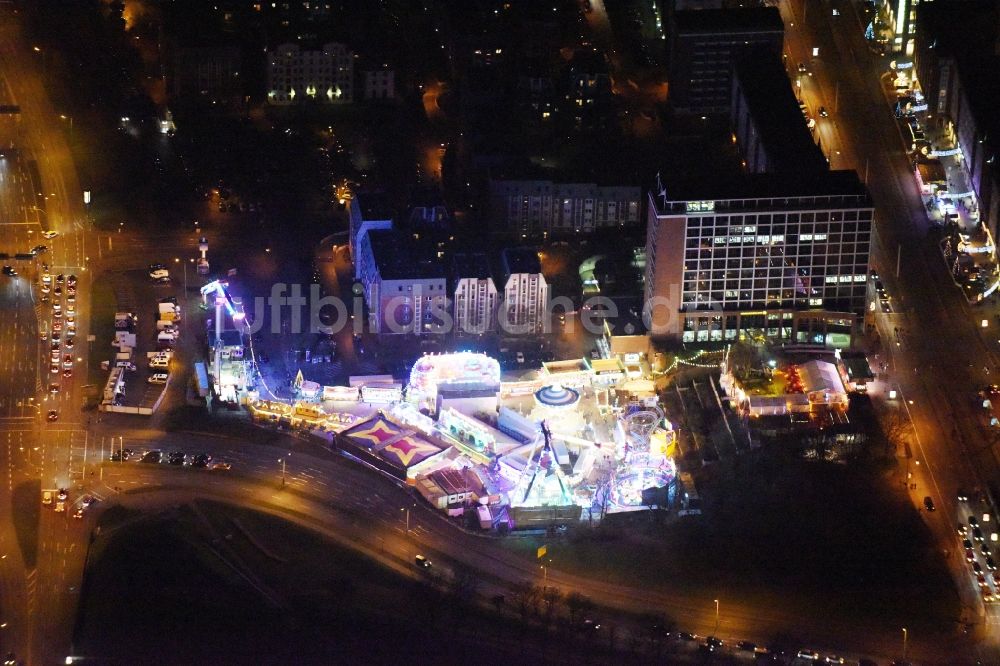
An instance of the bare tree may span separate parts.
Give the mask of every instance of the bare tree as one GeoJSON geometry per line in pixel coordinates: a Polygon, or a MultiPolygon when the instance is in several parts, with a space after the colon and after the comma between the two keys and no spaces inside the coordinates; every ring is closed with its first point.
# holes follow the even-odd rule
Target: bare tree
{"type": "Polygon", "coordinates": [[[558,588],[546,586],[541,590],[541,599],[545,606],[545,619],[546,625],[551,624],[555,611],[555,607],[562,597],[562,593],[558,588]]]}
{"type": "Polygon", "coordinates": [[[575,590],[565,597],[565,601],[570,617],[571,624],[577,625],[588,612],[594,608],[594,604],[592,600],[575,590]]]}
{"type": "Polygon", "coordinates": [[[517,608],[522,620],[526,620],[531,613],[537,609],[539,591],[537,587],[529,582],[525,581],[520,581],[512,585],[512,594],[517,608]]]}
{"type": "Polygon", "coordinates": [[[884,408],[879,411],[878,417],[881,430],[886,443],[892,451],[898,454],[901,448],[904,453],[913,433],[913,427],[907,415],[900,408],[884,408]]]}

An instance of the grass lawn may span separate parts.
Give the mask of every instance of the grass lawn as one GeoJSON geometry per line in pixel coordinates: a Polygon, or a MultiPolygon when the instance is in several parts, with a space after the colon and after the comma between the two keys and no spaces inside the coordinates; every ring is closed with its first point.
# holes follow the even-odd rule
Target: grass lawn
{"type": "Polygon", "coordinates": [[[154,515],[143,516],[119,511],[102,519],[102,533],[91,546],[74,641],[77,651],[97,663],[198,664],[477,663],[512,659],[556,662],[562,654],[579,663],[610,663],[606,650],[519,624],[510,611],[502,613],[472,605],[454,589],[411,580],[273,516],[214,502],[199,501],[154,515]]]}
{"type": "Polygon", "coordinates": [[[705,505],[705,516],[656,521],[646,514],[614,515],[604,527],[591,531],[584,529],[564,540],[511,539],[504,542],[533,560],[537,546],[546,543],[554,566],[631,585],[676,590],[696,590],[799,609],[818,623],[830,616],[889,626],[909,626],[934,631],[950,628],[960,615],[958,599],[941,554],[934,548],[932,535],[903,495],[881,476],[857,467],[800,461],[773,447],[752,458],[741,458],[736,469],[698,486],[705,505]]]}

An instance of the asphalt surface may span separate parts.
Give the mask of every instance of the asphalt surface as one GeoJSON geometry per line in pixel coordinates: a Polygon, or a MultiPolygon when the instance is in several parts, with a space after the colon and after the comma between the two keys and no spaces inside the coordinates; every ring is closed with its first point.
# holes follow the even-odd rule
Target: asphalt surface
{"type": "MultiPolygon", "coordinates": [[[[92,492],[104,502],[148,507],[203,496],[217,496],[291,516],[404,570],[418,551],[444,566],[478,569],[488,585],[528,579],[541,582],[537,565],[496,547],[492,540],[459,531],[405,490],[354,463],[310,453],[311,446],[290,438],[294,451],[283,488],[277,459],[288,452],[206,433],[167,433],[124,418],[94,424],[77,410],[82,401],[80,382],[67,382],[52,403],[40,389],[38,323],[51,315],[36,309],[24,278],[0,286],[0,333],[0,467],[8,476],[0,492],[0,650],[13,651],[28,663],[60,663],[72,650],[72,626],[95,508],[83,521],[44,508],[40,524],[38,565],[29,569],[21,559],[12,524],[11,497],[19,483],[41,478],[43,488],[65,484],[71,488],[70,507],[85,492],[92,492]],[[208,452],[234,463],[233,473],[144,466],[138,463],[95,465],[107,453],[113,436],[126,446],[208,452]],[[30,396],[40,405],[59,405],[60,421],[50,424],[43,420],[45,408],[24,409],[30,396]],[[400,509],[411,508],[408,533],[400,509]]],[[[814,105],[831,109],[831,118],[819,120],[835,166],[868,166],[869,183],[880,212],[880,237],[874,255],[884,274],[895,264],[896,240],[904,242],[902,281],[886,275],[889,291],[899,295],[900,313],[891,317],[912,333],[913,344],[895,349],[893,382],[905,391],[920,439],[916,499],[932,493],[941,510],[928,518],[944,549],[954,550],[955,488],[998,466],[991,450],[977,452],[970,465],[965,452],[981,437],[962,397],[971,393],[984,357],[994,366],[963,300],[920,242],[927,222],[878,79],[879,72],[856,28],[830,28],[830,12],[815,11],[803,31],[789,28],[788,44],[796,60],[808,60],[812,42],[821,44],[821,60],[814,62],[814,105]],[[931,321],[936,335],[919,335],[931,321]],[[964,358],[977,359],[970,370],[964,358]]],[[[45,226],[62,234],[48,244],[53,272],[75,272],[80,278],[77,306],[81,340],[89,320],[89,276],[96,268],[120,270],[142,266],[148,253],[191,251],[190,237],[144,238],[129,234],[91,235],[59,119],[48,106],[38,74],[7,16],[0,20],[0,70],[11,95],[22,108],[21,150],[24,161],[11,165],[15,176],[0,182],[0,223],[15,228],[0,238],[20,247],[45,226]],[[41,193],[25,189],[27,163],[36,161],[43,185],[41,193]]],[[[779,606],[763,608],[728,601],[718,632],[725,638],[765,639],[794,630],[818,647],[897,657],[897,630],[858,626],[848,618],[833,618],[811,627],[779,606]]],[[[661,608],[684,619],[684,629],[706,635],[715,628],[715,605],[710,597],[628,588],[548,570],[548,584],[579,591],[612,608],[661,608]]],[[[910,638],[911,657],[931,661],[961,660],[963,637],[958,626],[942,629],[945,639],[910,638]]],[[[993,619],[973,597],[976,590],[961,590],[972,621],[985,618],[976,631],[993,641],[993,619]]],[[[960,581],[965,564],[953,555],[950,560],[960,581]]],[[[86,346],[75,351],[85,361],[86,346]]]]}
{"type": "Polygon", "coordinates": [[[977,513],[985,507],[958,505],[957,488],[980,488],[1000,477],[995,449],[987,444],[971,407],[976,389],[989,379],[983,367],[997,369],[996,358],[985,345],[976,314],[947,275],[937,250],[927,237],[930,226],[882,82],[887,60],[876,57],[867,47],[855,5],[845,0],[809,4],[803,24],[804,1],[782,2],[787,31],[786,45],[795,61],[812,62],[814,89],[805,92],[832,111],[829,119],[819,119],[821,133],[827,131],[836,167],[856,169],[866,180],[877,207],[877,237],[873,243],[873,260],[894,299],[893,314],[878,313],[875,318],[889,363],[888,386],[900,390],[902,398],[895,407],[906,409],[915,427],[911,465],[912,500],[919,507],[924,496],[932,497],[939,511],[924,514],[957,581],[963,608],[963,618],[978,641],[977,654],[986,664],[1000,661],[997,606],[984,606],[956,541],[955,527],[970,513],[977,513]],[[901,345],[894,345],[895,329],[902,330],[901,345]],[[819,47],[819,58],[811,59],[811,48],[819,47]],[[896,276],[897,256],[901,270],[896,276]]]}

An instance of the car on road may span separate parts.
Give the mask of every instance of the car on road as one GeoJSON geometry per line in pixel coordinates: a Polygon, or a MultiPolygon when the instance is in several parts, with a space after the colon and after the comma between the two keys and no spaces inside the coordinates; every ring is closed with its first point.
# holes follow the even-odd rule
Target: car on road
{"type": "MultiPolygon", "coordinates": [[[[891,306],[889,301],[885,299],[880,300],[880,304],[882,312],[887,313],[891,313],[891,306]]],[[[898,343],[898,337],[897,339],[897,345],[898,343]]]]}
{"type": "Polygon", "coordinates": [[[422,568],[429,568],[432,566],[432,562],[423,555],[419,554],[415,556],[415,565],[422,568]]]}
{"type": "Polygon", "coordinates": [[[681,640],[688,641],[696,641],[699,635],[688,632],[679,632],[677,637],[681,640]]]}
{"type": "Polygon", "coordinates": [[[50,366],[50,373],[58,375],[60,371],[59,367],[58,362],[53,362],[50,366]]]}
{"type": "Polygon", "coordinates": [[[78,507],[72,516],[76,519],[82,519],[84,515],[84,508],[82,507],[78,507]]]}
{"type": "Polygon", "coordinates": [[[808,69],[807,65],[803,62],[799,62],[797,67],[797,71],[800,73],[808,73],[808,69]]]}
{"type": "Polygon", "coordinates": [[[836,655],[829,655],[824,658],[824,663],[831,664],[844,664],[845,662],[844,658],[840,657],[836,655]]]}
{"type": "Polygon", "coordinates": [[[973,536],[974,540],[978,542],[982,542],[985,540],[982,532],[979,527],[975,527],[972,531],[973,536]]]}
{"type": "Polygon", "coordinates": [[[970,527],[975,528],[979,526],[979,524],[978,520],[975,515],[970,515],[968,519],[968,523],[970,527]]]}
{"type": "Polygon", "coordinates": [[[156,373],[151,375],[147,378],[147,382],[151,384],[166,384],[168,377],[168,375],[164,373],[156,373]]]}
{"type": "Polygon", "coordinates": [[[963,525],[959,525],[957,528],[957,533],[959,537],[964,539],[968,534],[968,530],[967,526],[963,525]]]}
{"type": "Polygon", "coordinates": [[[967,550],[969,550],[973,549],[974,545],[970,539],[966,538],[962,541],[963,548],[967,550]]]}
{"type": "Polygon", "coordinates": [[[186,453],[179,451],[172,451],[168,456],[168,460],[167,462],[171,465],[182,465],[186,464],[187,458],[186,453]]]}
{"type": "Polygon", "coordinates": [[[990,549],[988,544],[984,542],[980,544],[980,552],[983,557],[989,557],[991,553],[990,549]]]}
{"type": "Polygon", "coordinates": [[[73,372],[72,368],[67,369],[63,370],[63,377],[66,378],[70,378],[73,376],[73,372]]]}
{"type": "Polygon", "coordinates": [[[5,265],[3,268],[3,274],[11,277],[15,277],[18,275],[16,271],[13,267],[9,265],[5,265]]]}
{"type": "Polygon", "coordinates": [[[49,230],[51,231],[46,231],[42,232],[42,236],[47,239],[50,240],[58,236],[59,232],[49,230]]]}
{"type": "Polygon", "coordinates": [[[81,506],[84,508],[89,508],[93,504],[94,500],[93,496],[88,495],[84,495],[81,499],[81,506]]]}
{"type": "Polygon", "coordinates": [[[982,569],[981,565],[977,562],[973,562],[972,564],[972,568],[973,570],[977,575],[982,573],[982,569]]]}
{"type": "Polygon", "coordinates": [[[57,410],[49,410],[46,417],[48,421],[53,422],[58,420],[59,414],[57,410]]]}
{"type": "Polygon", "coordinates": [[[958,489],[956,494],[958,502],[967,502],[969,498],[968,492],[963,489],[958,489]]]}
{"type": "Polygon", "coordinates": [[[72,355],[66,354],[63,358],[63,368],[72,368],[74,363],[72,355]]]}
{"type": "Polygon", "coordinates": [[[67,349],[72,349],[74,345],[74,339],[72,336],[68,337],[67,337],[65,341],[65,345],[67,349]]]}
{"type": "Polygon", "coordinates": [[[67,281],[67,285],[70,286],[76,286],[77,282],[77,277],[73,274],[72,274],[68,276],[67,281]]]}
{"type": "Polygon", "coordinates": [[[116,367],[123,368],[128,371],[136,371],[137,367],[134,362],[128,361],[116,361],[116,367]]]}
{"type": "Polygon", "coordinates": [[[46,272],[47,273],[43,273],[41,277],[41,281],[43,285],[47,285],[51,284],[52,280],[52,275],[46,272]]]}
{"type": "Polygon", "coordinates": [[[524,356],[523,352],[519,351],[516,354],[516,362],[520,365],[524,364],[525,360],[525,356],[524,356]]]}
{"type": "Polygon", "coordinates": [[[47,284],[43,283],[41,286],[41,293],[44,294],[48,294],[51,292],[51,288],[47,284]]]}
{"type": "Polygon", "coordinates": [[[54,510],[57,512],[62,513],[60,512],[65,512],[65,502],[63,501],[58,501],[55,506],[54,510]]]}
{"type": "Polygon", "coordinates": [[[65,281],[65,276],[62,274],[58,274],[55,279],[56,284],[63,284],[65,281]]]}
{"type": "Polygon", "coordinates": [[[997,571],[997,566],[995,561],[990,554],[985,557],[985,562],[988,570],[992,572],[997,571]]]}
{"type": "Polygon", "coordinates": [[[757,645],[750,641],[742,640],[744,641],[739,641],[736,645],[737,649],[742,651],[753,652],[757,649],[757,645]]]}
{"type": "Polygon", "coordinates": [[[48,247],[45,245],[37,245],[30,250],[30,253],[34,255],[44,254],[48,251],[48,247]]]}
{"type": "Polygon", "coordinates": [[[984,574],[978,574],[976,575],[977,583],[978,583],[980,587],[987,587],[987,580],[984,574]]]}
{"type": "Polygon", "coordinates": [[[991,572],[991,576],[995,584],[1000,585],[1000,571],[995,570],[991,572]]]}
{"type": "Polygon", "coordinates": [[[819,653],[813,650],[805,649],[800,649],[796,655],[797,658],[802,659],[814,661],[818,661],[820,657],[819,653]]]}
{"type": "Polygon", "coordinates": [[[923,501],[924,506],[927,511],[931,512],[935,511],[935,506],[933,500],[930,496],[926,496],[923,501]]]}
{"type": "Polygon", "coordinates": [[[209,465],[208,470],[218,470],[222,471],[231,469],[231,464],[226,462],[214,462],[209,465]]]}
{"type": "Polygon", "coordinates": [[[158,450],[152,450],[148,451],[141,457],[140,462],[147,463],[151,463],[155,464],[160,463],[163,457],[162,451],[158,450]]]}
{"type": "Polygon", "coordinates": [[[52,504],[53,500],[53,494],[51,490],[45,490],[42,494],[42,501],[41,499],[43,505],[48,505],[52,504]]]}
{"type": "Polygon", "coordinates": [[[64,488],[59,488],[57,498],[64,501],[68,498],[68,491],[64,488]]]}
{"type": "Polygon", "coordinates": [[[212,462],[212,458],[209,454],[203,453],[194,456],[191,463],[191,466],[201,468],[206,468],[212,462]]]}
{"type": "Polygon", "coordinates": [[[708,652],[714,652],[721,649],[723,645],[723,640],[718,638],[714,636],[708,636],[702,646],[703,649],[708,652]]]}
{"type": "Polygon", "coordinates": [[[123,462],[129,460],[133,456],[134,452],[131,448],[125,448],[113,452],[110,457],[110,460],[114,462],[123,462]]]}
{"type": "Polygon", "coordinates": [[[965,552],[965,556],[968,563],[971,563],[975,561],[975,552],[971,549],[967,549],[965,552]]]}
{"type": "Polygon", "coordinates": [[[52,382],[49,386],[49,390],[50,394],[54,394],[52,395],[58,394],[60,389],[58,384],[52,382]]]}

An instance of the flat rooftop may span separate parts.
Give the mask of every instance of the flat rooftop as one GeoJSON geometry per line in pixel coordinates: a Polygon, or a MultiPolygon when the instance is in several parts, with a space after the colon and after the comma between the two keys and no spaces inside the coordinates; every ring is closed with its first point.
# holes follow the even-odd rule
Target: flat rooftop
{"type": "Polygon", "coordinates": [[[704,34],[774,32],[785,32],[779,9],[772,7],[758,8],[710,9],[677,11],[673,16],[679,34],[704,34]]]}
{"type": "Polygon", "coordinates": [[[502,257],[505,273],[509,275],[514,274],[534,274],[541,273],[541,267],[537,252],[533,248],[521,247],[519,248],[507,248],[502,251],[502,257]]]}
{"type": "Polygon", "coordinates": [[[354,201],[360,208],[362,220],[392,220],[394,217],[392,202],[386,193],[381,191],[362,191],[354,194],[354,201]]]}
{"type": "Polygon", "coordinates": [[[487,255],[483,253],[461,253],[455,255],[453,261],[453,276],[456,281],[466,278],[472,278],[481,279],[490,278],[491,276],[487,255]]]}
{"type": "MultiPolygon", "coordinates": [[[[827,197],[838,197],[863,198],[867,206],[871,205],[867,190],[854,170],[825,171],[820,174],[752,174],[727,178],[710,173],[702,174],[691,172],[675,174],[662,178],[668,205],[673,202],[706,201],[827,197]]],[[[799,201],[794,204],[806,209],[811,207],[808,201],[799,201]]],[[[659,212],[663,210],[661,197],[654,197],[659,212]]],[[[856,207],[860,203],[850,203],[856,207]]],[[[816,204],[825,206],[826,202],[816,204]]]]}
{"type": "Polygon", "coordinates": [[[776,173],[797,174],[802,172],[821,173],[828,170],[828,163],[810,133],[782,63],[777,54],[761,49],[755,49],[736,62],[735,73],[758,135],[768,157],[770,170],[776,173]]]}
{"type": "Polygon", "coordinates": [[[445,278],[444,267],[434,254],[422,244],[414,240],[410,234],[399,230],[373,230],[368,233],[369,238],[380,277],[385,280],[445,278]]]}

